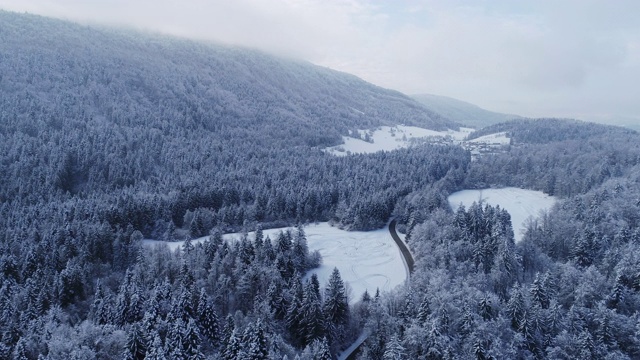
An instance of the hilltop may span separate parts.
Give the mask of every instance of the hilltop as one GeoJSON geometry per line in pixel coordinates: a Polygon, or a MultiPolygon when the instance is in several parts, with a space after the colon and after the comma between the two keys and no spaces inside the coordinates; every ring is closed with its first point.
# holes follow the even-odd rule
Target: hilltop
{"type": "Polygon", "coordinates": [[[239,133],[248,136],[258,131],[268,143],[274,138],[287,138],[287,145],[336,145],[349,129],[404,123],[436,130],[456,128],[456,124],[429,110],[403,94],[375,86],[356,77],[301,61],[274,56],[250,49],[197,42],[153,34],[81,25],[37,16],[0,12],[0,88],[3,93],[0,106],[3,111],[0,133],[10,135],[19,130],[33,136],[48,128],[65,129],[106,123],[113,126],[156,128],[165,131],[206,131],[227,138],[237,138],[239,133]]]}

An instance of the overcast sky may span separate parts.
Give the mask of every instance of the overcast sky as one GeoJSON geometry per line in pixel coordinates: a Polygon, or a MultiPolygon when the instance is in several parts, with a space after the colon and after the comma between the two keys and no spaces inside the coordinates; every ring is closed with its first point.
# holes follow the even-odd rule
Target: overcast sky
{"type": "Polygon", "coordinates": [[[305,59],[316,64],[351,73],[375,84],[411,94],[428,93],[448,96],[471,102],[491,110],[535,117],[544,116],[572,117],[590,120],[613,118],[633,119],[640,125],[640,0],[533,0],[529,1],[507,0],[415,0],[372,1],[368,0],[101,0],[0,0],[0,8],[46,15],[79,21],[126,25],[189,37],[242,45],[305,59]]]}

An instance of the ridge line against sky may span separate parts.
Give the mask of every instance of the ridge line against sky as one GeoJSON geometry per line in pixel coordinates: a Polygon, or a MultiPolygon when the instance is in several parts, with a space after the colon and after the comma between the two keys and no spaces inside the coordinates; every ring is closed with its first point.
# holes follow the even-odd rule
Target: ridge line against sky
{"type": "Polygon", "coordinates": [[[197,39],[247,46],[273,53],[305,59],[313,63],[356,75],[375,84],[409,94],[428,93],[448,96],[470,102],[490,110],[534,117],[548,116],[569,117],[595,121],[631,122],[640,125],[640,105],[636,88],[640,80],[640,23],[636,18],[640,11],[640,1],[630,0],[600,1],[591,0],[523,1],[500,0],[380,1],[354,0],[337,1],[319,0],[288,0],[276,1],[254,0],[95,0],[0,0],[0,9],[44,15],[86,23],[123,25],[197,39]]]}

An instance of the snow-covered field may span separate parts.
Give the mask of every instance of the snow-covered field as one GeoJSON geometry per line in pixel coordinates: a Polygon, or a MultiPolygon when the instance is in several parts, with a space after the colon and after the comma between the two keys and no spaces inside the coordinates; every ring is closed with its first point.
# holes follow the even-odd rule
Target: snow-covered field
{"type": "MultiPolygon", "coordinates": [[[[345,231],[331,226],[327,223],[310,224],[304,228],[310,252],[318,250],[322,256],[323,262],[322,266],[309,272],[305,277],[309,277],[312,273],[316,273],[322,286],[326,283],[334,267],[338,268],[343,279],[350,289],[350,300],[352,304],[360,300],[361,295],[367,290],[372,296],[378,287],[382,291],[389,291],[406,280],[408,272],[398,248],[395,244],[387,228],[365,232],[359,232],[345,231]]],[[[263,230],[264,234],[274,240],[279,232],[287,228],[263,230]]],[[[172,251],[182,246],[183,242],[171,242],[166,244],[172,251]]],[[[226,234],[223,239],[230,240],[239,238],[240,234],[226,234]]],[[[163,243],[162,241],[144,240],[145,244],[150,246],[156,244],[163,243]]],[[[193,244],[205,241],[206,237],[192,240],[193,244]]],[[[250,233],[248,237],[252,238],[254,234],[250,233]]]]}
{"type": "Polygon", "coordinates": [[[467,208],[475,202],[482,201],[493,206],[498,205],[510,213],[516,242],[520,241],[523,238],[526,222],[529,217],[538,217],[541,211],[550,209],[556,203],[556,198],[537,191],[510,187],[499,189],[464,190],[451,194],[448,198],[448,202],[455,212],[461,203],[467,208]]]}
{"type": "Polygon", "coordinates": [[[462,128],[458,131],[449,130],[447,131],[435,131],[412,126],[397,125],[393,127],[383,126],[373,131],[369,130],[359,130],[360,135],[363,139],[368,132],[371,142],[351,137],[343,137],[344,144],[327,148],[326,151],[334,155],[341,156],[352,154],[374,153],[380,151],[388,151],[409,147],[412,139],[416,139],[432,137],[443,138],[448,135],[455,141],[461,141],[474,129],[466,128],[462,128]]]}
{"type": "Polygon", "coordinates": [[[467,141],[468,143],[496,145],[509,145],[511,139],[507,137],[506,132],[500,132],[479,137],[475,139],[467,141]]]}

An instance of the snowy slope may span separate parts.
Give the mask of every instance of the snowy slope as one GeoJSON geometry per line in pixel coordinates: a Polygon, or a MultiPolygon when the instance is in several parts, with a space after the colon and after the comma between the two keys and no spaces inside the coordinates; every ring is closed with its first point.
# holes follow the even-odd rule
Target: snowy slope
{"type": "MultiPolygon", "coordinates": [[[[333,227],[326,223],[310,224],[304,228],[310,251],[318,250],[322,256],[323,263],[319,268],[311,270],[305,277],[309,277],[313,273],[317,274],[320,284],[324,287],[334,267],[338,268],[343,279],[350,289],[350,300],[352,304],[358,301],[366,289],[372,296],[378,287],[381,291],[388,291],[407,280],[408,273],[398,248],[386,228],[368,232],[346,231],[333,227]]],[[[152,240],[144,240],[144,244],[149,246],[165,243],[172,251],[182,246],[183,242],[167,242],[152,240]]],[[[288,228],[263,230],[264,235],[274,240],[279,232],[288,228]]],[[[241,234],[224,234],[223,239],[232,241],[239,238],[241,234]]],[[[207,237],[192,240],[193,244],[205,241],[207,237]]],[[[254,234],[250,232],[249,237],[254,238],[254,234]]]]}
{"type": "Polygon", "coordinates": [[[467,208],[475,202],[482,201],[493,206],[499,205],[510,213],[516,242],[522,240],[527,219],[531,217],[538,217],[541,211],[550,209],[556,203],[556,198],[537,191],[509,187],[500,189],[464,190],[451,194],[448,198],[449,204],[455,212],[461,203],[467,208]]]}
{"type": "Polygon", "coordinates": [[[471,140],[468,140],[467,143],[485,144],[502,145],[509,145],[511,140],[506,134],[506,132],[499,132],[501,133],[496,133],[482,136],[471,140]]]}
{"type": "Polygon", "coordinates": [[[474,129],[466,128],[462,128],[458,131],[451,130],[445,131],[435,131],[412,126],[397,125],[392,127],[387,126],[383,126],[373,130],[359,130],[360,139],[343,136],[344,144],[339,145],[327,148],[324,150],[334,155],[341,156],[352,154],[359,154],[374,153],[380,151],[389,151],[409,147],[414,139],[431,139],[436,141],[449,137],[454,141],[461,141],[474,129]],[[361,140],[368,135],[369,141],[361,140]]]}

